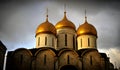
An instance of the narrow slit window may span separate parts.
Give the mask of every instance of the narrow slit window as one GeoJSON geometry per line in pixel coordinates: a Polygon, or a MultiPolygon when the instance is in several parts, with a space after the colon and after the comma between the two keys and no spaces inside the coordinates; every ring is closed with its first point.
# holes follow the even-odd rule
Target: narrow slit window
{"type": "Polygon", "coordinates": [[[23,60],[23,55],[20,55],[20,64],[22,64],[23,60]]]}
{"type": "Polygon", "coordinates": [[[52,46],[54,46],[54,38],[52,38],[52,46]]]}
{"type": "Polygon", "coordinates": [[[44,65],[46,65],[46,55],[44,55],[44,65]]]}
{"type": "Polygon", "coordinates": [[[90,39],[88,37],[88,46],[90,46],[90,39]]]}
{"type": "Polygon", "coordinates": [[[59,48],[59,35],[57,35],[57,45],[59,48]]]}
{"type": "Polygon", "coordinates": [[[76,50],[78,47],[78,42],[75,42],[76,46],[76,50]]]}
{"type": "Polygon", "coordinates": [[[67,34],[65,34],[65,46],[67,46],[67,34]]]}
{"type": "Polygon", "coordinates": [[[40,44],[40,36],[38,39],[38,47],[40,44]]]}
{"type": "Polygon", "coordinates": [[[75,49],[75,39],[73,35],[73,49],[75,49]]]}
{"type": "Polygon", "coordinates": [[[95,47],[96,49],[96,40],[94,40],[95,47]]]}
{"type": "Polygon", "coordinates": [[[81,49],[82,47],[82,38],[81,40],[81,49]]]}
{"type": "Polygon", "coordinates": [[[56,70],[57,64],[56,66],[57,62],[54,61],[54,70],[56,70]]]}
{"type": "Polygon", "coordinates": [[[45,45],[47,45],[47,37],[45,37],[45,45]]]}
{"type": "Polygon", "coordinates": [[[90,56],[90,64],[93,65],[92,58],[92,56],[90,56]]]}
{"type": "Polygon", "coordinates": [[[70,57],[71,56],[67,55],[67,64],[70,64],[70,57]]]}

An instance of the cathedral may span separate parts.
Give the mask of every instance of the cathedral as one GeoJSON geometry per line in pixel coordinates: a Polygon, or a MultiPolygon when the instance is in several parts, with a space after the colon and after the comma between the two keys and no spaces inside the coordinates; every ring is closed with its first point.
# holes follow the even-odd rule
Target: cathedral
{"type": "Polygon", "coordinates": [[[1,58],[0,59],[0,70],[4,70],[3,69],[4,66],[5,70],[115,70],[114,66],[113,65],[109,60],[109,57],[104,53],[100,53],[97,48],[97,39],[98,37],[96,28],[91,24],[87,21],[87,18],[85,14],[85,20],[83,24],[81,24],[76,30],[76,27],[73,22],[70,21],[67,17],[66,11],[65,10],[63,17],[64,18],[54,25],[48,20],[48,13],[46,16],[46,20],[37,27],[35,36],[36,40],[36,48],[29,49],[23,48],[19,48],[13,51],[8,51],[6,58],[6,63],[3,62],[5,61],[4,59],[5,53],[7,49],[6,48],[2,43],[0,40],[0,57],[3,57],[1,58]]]}

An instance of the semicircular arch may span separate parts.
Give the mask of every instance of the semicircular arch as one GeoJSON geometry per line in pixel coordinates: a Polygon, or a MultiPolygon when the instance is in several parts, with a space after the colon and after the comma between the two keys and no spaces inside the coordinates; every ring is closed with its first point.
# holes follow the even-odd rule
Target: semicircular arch
{"type": "MultiPolygon", "coordinates": [[[[16,53],[24,51],[25,52],[29,54],[28,55],[32,56],[33,55],[30,50],[29,50],[25,48],[21,48],[17,49],[12,53],[13,57],[15,53],[16,55],[16,53]]],[[[24,54],[25,54],[26,53],[24,53],[24,54]]]]}
{"type": "Polygon", "coordinates": [[[88,53],[89,55],[89,52],[95,51],[99,52],[95,49],[88,49],[84,51],[84,53],[83,51],[81,55],[82,57],[88,53]]]}
{"type": "Polygon", "coordinates": [[[76,66],[72,65],[65,65],[59,68],[61,69],[58,70],[78,70],[76,66]]]}
{"type": "Polygon", "coordinates": [[[48,51],[52,53],[53,56],[56,56],[55,52],[51,49],[49,48],[41,48],[35,53],[35,57],[36,56],[40,53],[44,51],[48,51]]]}
{"type": "Polygon", "coordinates": [[[65,49],[60,50],[58,54],[58,56],[60,56],[64,53],[69,52],[67,51],[72,52],[75,54],[73,55],[79,56],[77,52],[75,50],[67,48],[63,48],[65,49]]]}

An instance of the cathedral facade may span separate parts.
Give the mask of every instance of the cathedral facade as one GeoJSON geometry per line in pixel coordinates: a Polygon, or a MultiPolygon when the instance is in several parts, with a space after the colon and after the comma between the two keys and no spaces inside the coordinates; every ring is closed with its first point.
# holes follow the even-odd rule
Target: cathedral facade
{"type": "Polygon", "coordinates": [[[76,29],[75,25],[67,18],[66,12],[65,10],[63,19],[60,21],[55,25],[49,22],[48,17],[48,15],[46,15],[46,21],[40,24],[36,30],[36,36],[35,34],[36,40],[36,48],[30,49],[23,48],[19,48],[14,51],[9,51],[7,55],[5,67],[5,70],[114,70],[114,67],[112,63],[110,63],[109,58],[105,53],[100,53],[97,48],[97,39],[98,37],[96,28],[91,24],[87,22],[87,18],[85,15],[85,22],[81,25],[79,26],[77,30],[76,29]]]}

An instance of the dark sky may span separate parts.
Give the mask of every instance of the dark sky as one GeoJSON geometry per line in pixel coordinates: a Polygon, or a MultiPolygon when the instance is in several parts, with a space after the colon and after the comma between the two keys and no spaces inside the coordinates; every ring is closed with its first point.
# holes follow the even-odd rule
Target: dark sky
{"type": "Polygon", "coordinates": [[[24,47],[27,48],[35,48],[35,31],[38,25],[43,22],[45,21],[46,13],[46,8],[48,8],[49,20],[49,21],[55,25],[55,24],[63,18],[64,6],[65,2],[66,4],[67,16],[69,20],[71,20],[76,26],[76,30],[80,24],[84,23],[84,12],[86,8],[87,12],[88,22],[95,26],[97,30],[98,34],[97,46],[99,51],[102,52],[106,52],[109,57],[110,57],[112,62],[115,63],[116,61],[117,66],[120,66],[120,59],[119,61],[120,56],[119,52],[120,53],[120,31],[119,33],[120,29],[120,1],[118,0],[64,0],[39,0],[35,1],[25,0],[20,1],[16,0],[13,0],[9,1],[1,1],[0,4],[0,39],[6,46],[10,51],[15,49],[24,47]]]}

